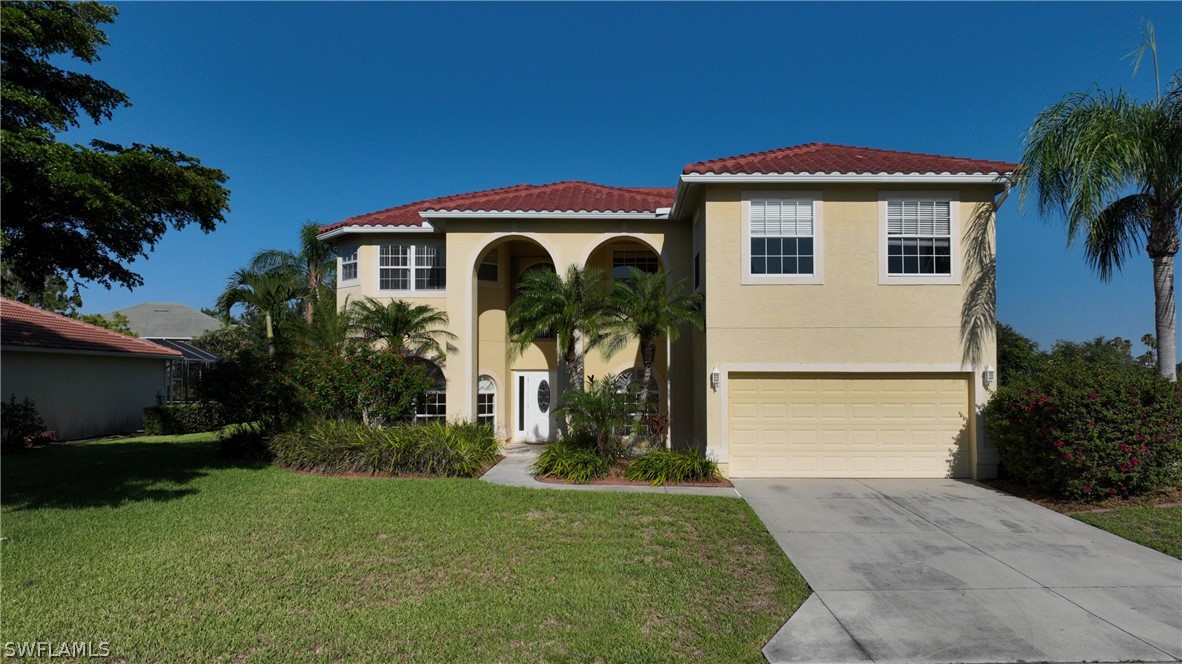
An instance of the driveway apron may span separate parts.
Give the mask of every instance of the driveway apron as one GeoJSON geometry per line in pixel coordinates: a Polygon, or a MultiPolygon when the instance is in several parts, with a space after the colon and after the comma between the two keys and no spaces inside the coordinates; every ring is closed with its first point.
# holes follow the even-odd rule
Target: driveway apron
{"type": "Polygon", "coordinates": [[[838,479],[735,479],[734,483],[815,592],[763,649],[769,662],[1067,662],[1182,661],[1182,562],[1063,515],[973,482],[952,480],[838,479]]]}

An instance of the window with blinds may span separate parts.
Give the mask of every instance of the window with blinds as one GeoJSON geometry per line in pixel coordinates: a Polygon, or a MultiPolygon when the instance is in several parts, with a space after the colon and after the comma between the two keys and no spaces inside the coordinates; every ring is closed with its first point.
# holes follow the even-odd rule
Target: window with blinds
{"type": "Polygon", "coordinates": [[[752,275],[813,275],[815,268],[815,234],[814,201],[810,199],[751,199],[749,210],[750,271],[752,275]]]}
{"type": "Polygon", "coordinates": [[[435,244],[394,244],[381,246],[379,252],[379,289],[384,290],[444,290],[446,281],[445,262],[445,249],[443,245],[435,244]]]}
{"type": "Polygon", "coordinates": [[[952,246],[951,211],[951,202],[946,200],[900,199],[886,201],[887,259],[887,275],[951,275],[951,250],[952,246]]]}

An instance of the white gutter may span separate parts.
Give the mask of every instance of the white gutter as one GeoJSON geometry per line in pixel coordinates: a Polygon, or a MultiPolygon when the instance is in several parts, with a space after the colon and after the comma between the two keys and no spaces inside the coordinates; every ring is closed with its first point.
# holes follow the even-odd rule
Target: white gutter
{"type": "Polygon", "coordinates": [[[778,183],[833,183],[858,182],[930,184],[935,183],[996,183],[1009,173],[971,174],[933,173],[921,174],[897,174],[827,173],[793,173],[791,174],[684,174],[680,176],[681,182],[688,183],[750,183],[755,184],[778,183]]]}
{"type": "Polygon", "coordinates": [[[614,219],[655,220],[668,218],[668,213],[656,212],[603,212],[581,211],[424,211],[419,214],[425,219],[584,219],[591,220],[614,219]]]}
{"type": "Polygon", "coordinates": [[[421,224],[413,226],[362,225],[352,225],[339,227],[318,235],[316,239],[323,241],[347,234],[413,234],[436,233],[441,232],[426,221],[421,224]]]}

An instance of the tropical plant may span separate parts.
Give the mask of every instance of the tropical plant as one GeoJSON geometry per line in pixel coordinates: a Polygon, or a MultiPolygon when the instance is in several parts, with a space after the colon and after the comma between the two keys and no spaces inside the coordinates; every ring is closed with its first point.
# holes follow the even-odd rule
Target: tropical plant
{"type": "Polygon", "coordinates": [[[691,325],[704,330],[704,323],[700,310],[702,297],[695,293],[687,293],[689,280],[683,279],[669,286],[669,274],[662,269],[649,274],[632,267],[630,277],[615,280],[610,300],[613,336],[609,348],[615,351],[633,337],[638,340],[643,371],[639,389],[639,403],[648,404],[648,392],[652,376],[658,341],[663,338],[673,341],[678,340],[682,326],[691,325]]]}
{"type": "Polygon", "coordinates": [[[226,288],[218,298],[216,306],[225,318],[229,318],[231,310],[234,306],[241,304],[263,316],[265,323],[265,335],[269,357],[275,357],[275,333],[276,321],[282,320],[289,311],[292,303],[306,296],[306,285],[290,279],[288,275],[275,271],[262,272],[249,269],[238,269],[229,279],[226,288]]]}
{"type": "MultiPolygon", "coordinates": [[[[1176,381],[1176,318],[1174,294],[1174,257],[1179,249],[1179,235],[1182,222],[1182,70],[1173,77],[1164,95],[1160,90],[1160,76],[1155,100],[1138,104],[1123,91],[1092,90],[1069,94],[1039,114],[1028,133],[1017,179],[1024,185],[1022,196],[1035,195],[1040,213],[1059,208],[1065,215],[1069,243],[1083,235],[1085,258],[1103,281],[1108,281],[1142,245],[1153,263],[1158,373],[1176,381]]],[[[1157,54],[1151,31],[1137,57],[1137,65],[1145,52],[1151,53],[1157,73],[1157,54]]]]}
{"type": "Polygon", "coordinates": [[[709,482],[717,479],[720,475],[717,463],[694,449],[669,450],[665,449],[652,451],[631,461],[626,472],[627,479],[637,481],[645,481],[655,486],[688,482],[709,482]]]}
{"type": "Polygon", "coordinates": [[[529,270],[522,277],[518,287],[518,293],[508,309],[511,354],[520,354],[532,345],[537,338],[551,336],[555,338],[562,368],[567,374],[567,386],[575,391],[582,391],[584,384],[584,354],[604,341],[611,324],[611,312],[604,274],[600,269],[571,265],[563,277],[550,270],[529,270]]]}
{"type": "Polygon", "coordinates": [[[445,349],[456,336],[444,328],[449,322],[447,313],[425,304],[418,305],[396,299],[385,302],[368,297],[348,305],[348,312],[351,319],[351,329],[367,342],[384,341],[388,351],[400,354],[445,357],[445,349]]]}
{"type": "Polygon", "coordinates": [[[416,404],[434,383],[423,364],[412,362],[402,355],[384,352],[366,344],[351,344],[341,353],[313,348],[298,350],[285,369],[285,377],[301,403],[301,410],[319,418],[362,421],[365,425],[379,425],[413,419],[416,404]]]}
{"type": "Polygon", "coordinates": [[[298,251],[270,249],[259,252],[251,260],[248,269],[260,272],[275,272],[284,274],[304,284],[306,291],[299,305],[305,321],[309,326],[314,324],[314,313],[321,305],[332,301],[334,295],[332,289],[336,263],[336,255],[332,247],[318,239],[319,223],[309,221],[300,227],[298,251]]]}
{"type": "Polygon", "coordinates": [[[606,476],[610,469],[610,461],[601,455],[593,448],[582,444],[576,440],[562,438],[546,446],[539,454],[531,468],[532,473],[537,476],[559,478],[582,484],[606,476]]]}
{"type": "Polygon", "coordinates": [[[606,459],[617,456],[621,448],[620,443],[633,424],[637,405],[637,393],[635,384],[620,385],[615,376],[609,374],[599,378],[591,376],[585,390],[568,390],[562,395],[560,405],[554,412],[566,419],[574,436],[590,436],[595,440],[598,453],[606,459]]]}

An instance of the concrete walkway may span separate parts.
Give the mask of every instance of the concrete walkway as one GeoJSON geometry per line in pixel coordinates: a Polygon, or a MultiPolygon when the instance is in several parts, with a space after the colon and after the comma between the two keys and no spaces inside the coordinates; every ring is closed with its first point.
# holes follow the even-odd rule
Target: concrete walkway
{"type": "Polygon", "coordinates": [[[507,446],[504,450],[505,458],[482,476],[482,480],[501,485],[542,489],[606,492],[643,493],[659,493],[689,495],[703,495],[736,498],[740,495],[735,489],[727,487],[673,487],[638,485],[588,485],[540,482],[531,475],[530,468],[543,446],[515,443],[507,446]]]}
{"type": "Polygon", "coordinates": [[[1182,562],[1036,505],[971,482],[948,480],[734,480],[735,484],[815,592],[763,649],[769,662],[1057,662],[1176,661],[1182,658],[1182,562]]]}

